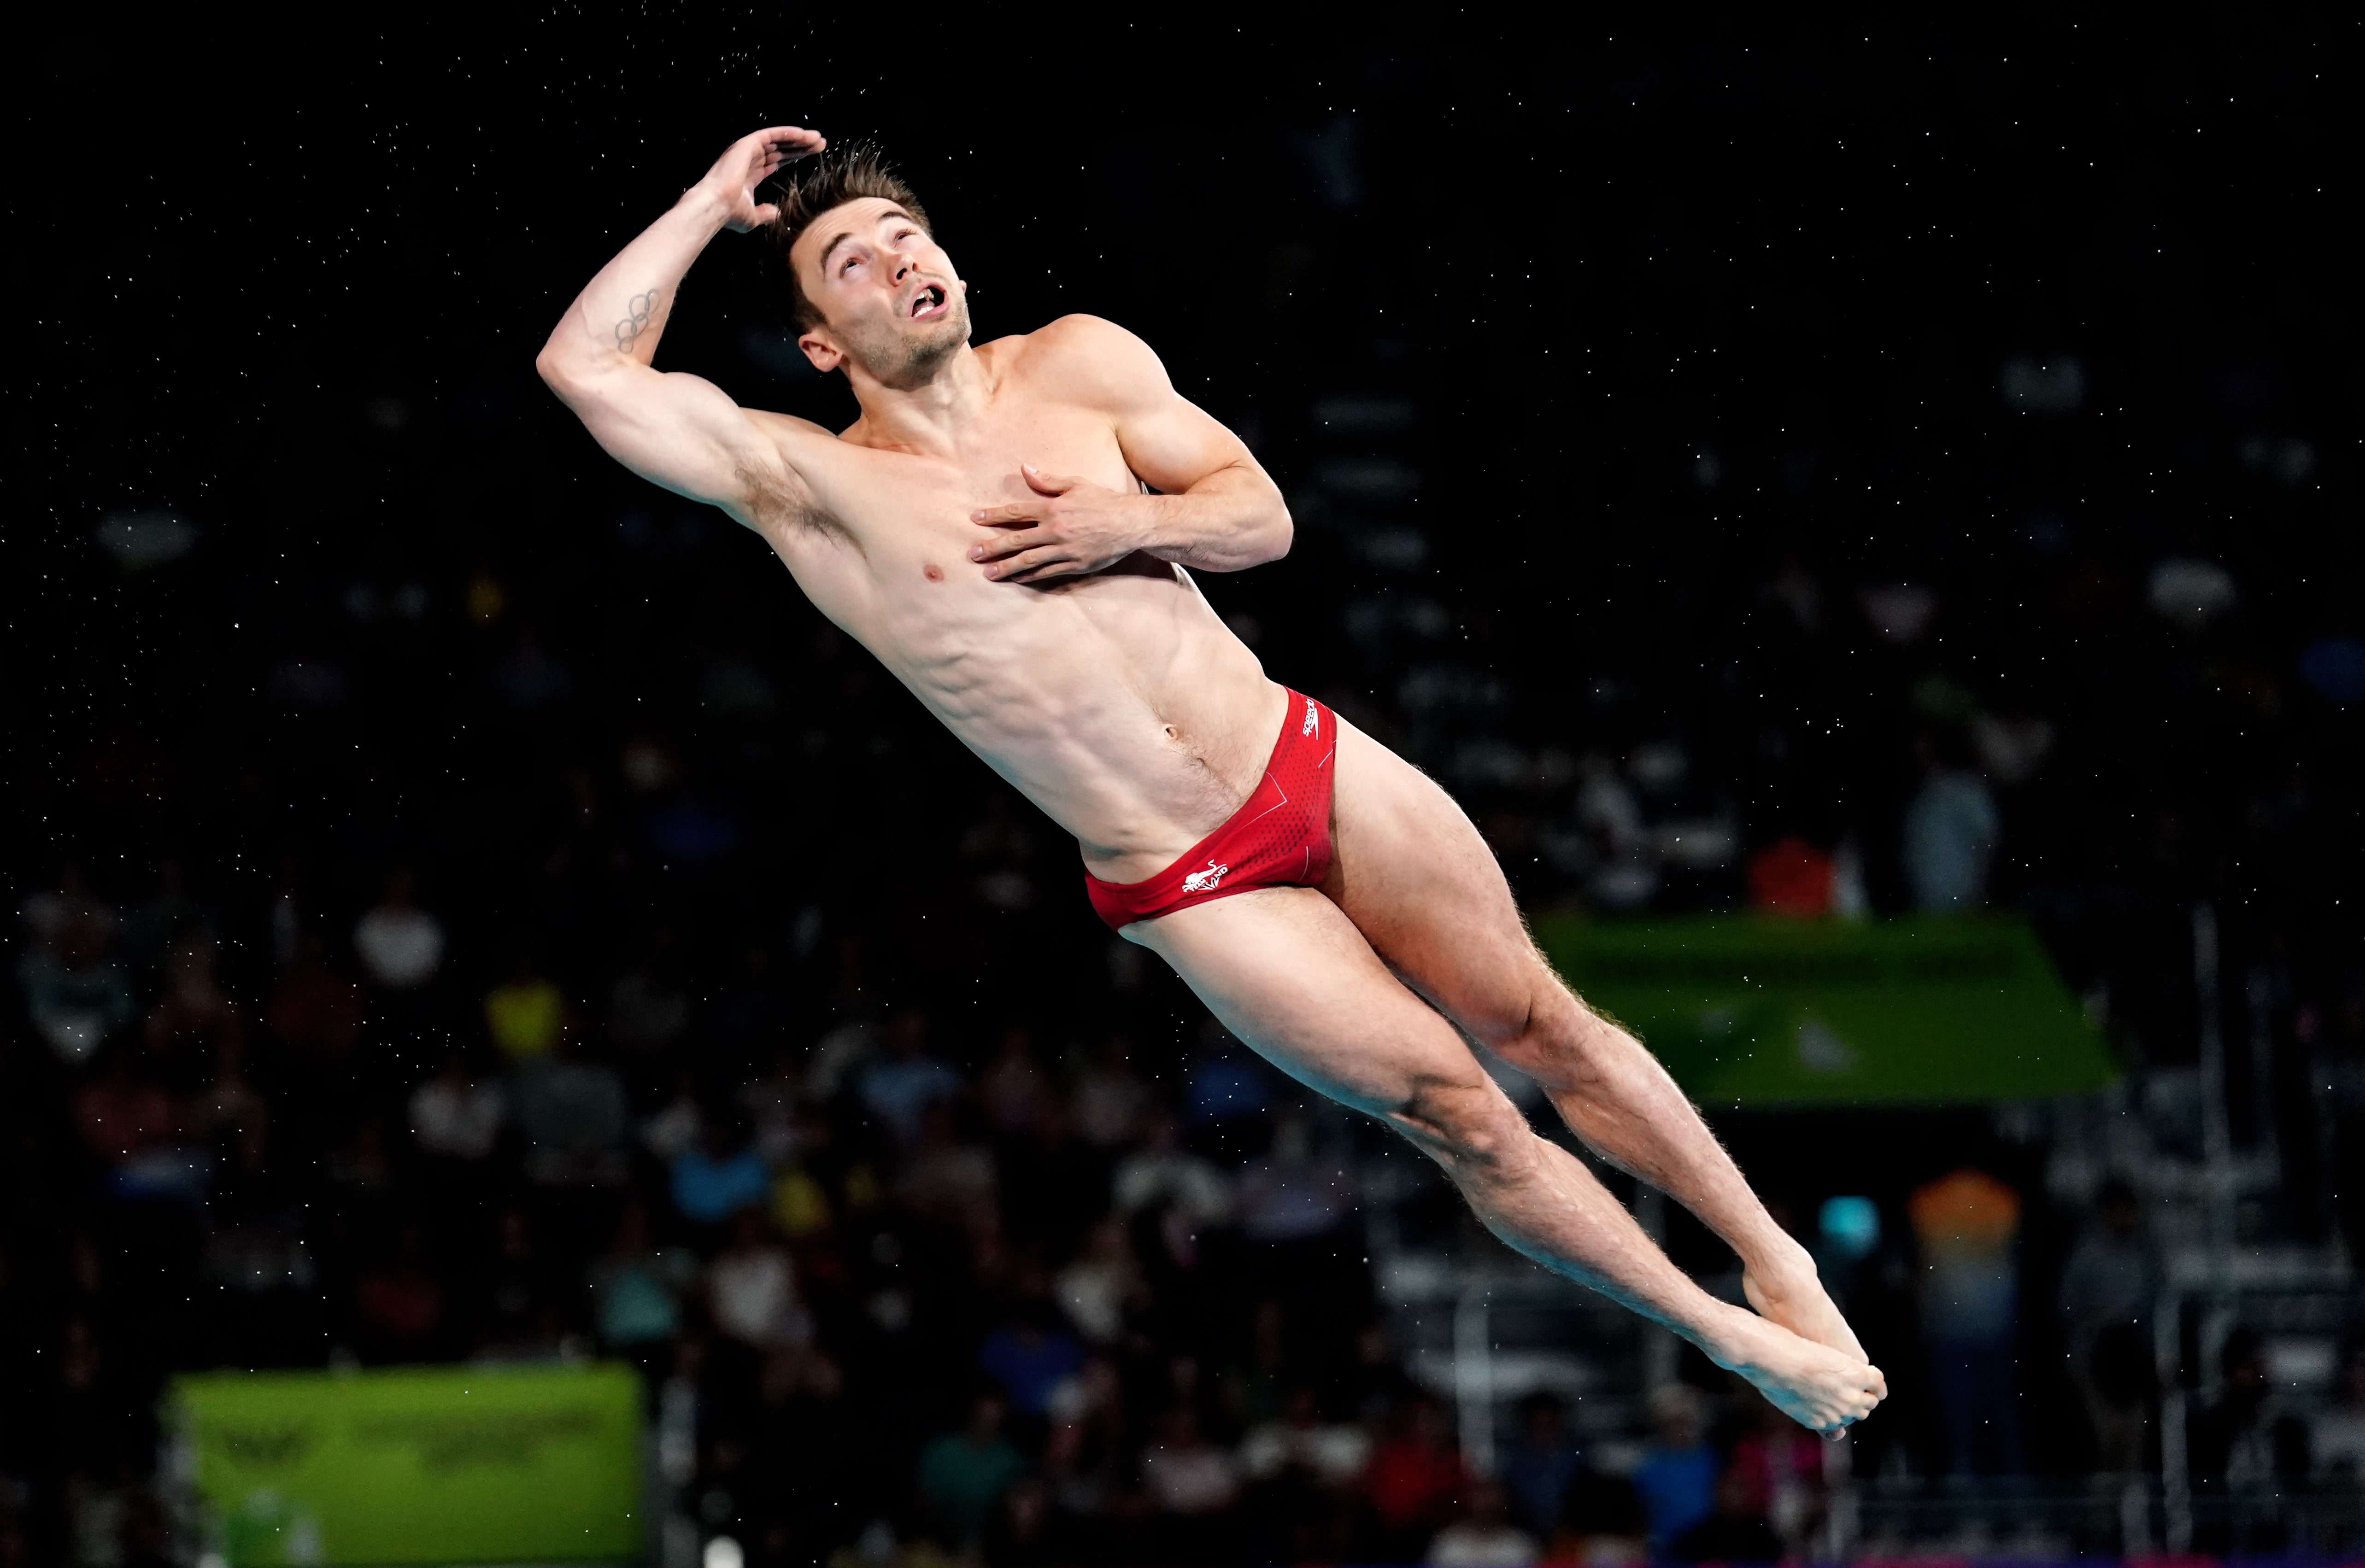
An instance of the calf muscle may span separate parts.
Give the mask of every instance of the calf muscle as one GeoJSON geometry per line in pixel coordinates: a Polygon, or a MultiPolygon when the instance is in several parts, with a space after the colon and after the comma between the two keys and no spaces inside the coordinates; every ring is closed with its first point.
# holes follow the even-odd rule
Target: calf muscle
{"type": "Polygon", "coordinates": [[[1730,1339],[1733,1309],[1713,1300],[1672,1265],[1585,1167],[1565,1151],[1537,1137],[1446,1021],[1392,977],[1334,904],[1308,890],[1272,887],[1128,926],[1128,934],[1163,956],[1229,1030],[1293,1076],[1387,1121],[1440,1165],[1490,1230],[1516,1249],[1551,1269],[1598,1288],[1718,1354],[1730,1339]]]}
{"type": "Polygon", "coordinates": [[[1388,1121],[1444,1169],[1486,1228],[1518,1251],[1557,1272],[1592,1286],[1690,1339],[1719,1364],[1742,1372],[1800,1423],[1827,1431],[1861,1418],[1880,1397],[1880,1375],[1855,1354],[1827,1348],[1709,1296],[1669,1261],[1587,1169],[1566,1150],[1536,1136],[1476,1060],[1453,1025],[1399,981],[1336,903],[1308,888],[1268,887],[1127,925],[1126,935],[1160,954],[1232,1033],[1301,1081],[1388,1121]]]}

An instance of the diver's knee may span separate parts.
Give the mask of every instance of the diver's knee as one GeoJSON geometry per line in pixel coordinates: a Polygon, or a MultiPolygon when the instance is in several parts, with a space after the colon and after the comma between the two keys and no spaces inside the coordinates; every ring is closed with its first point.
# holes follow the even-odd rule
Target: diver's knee
{"type": "Polygon", "coordinates": [[[1391,1118],[1459,1181],[1496,1179],[1517,1165],[1534,1137],[1523,1115],[1492,1081],[1482,1076],[1474,1082],[1433,1082],[1416,1087],[1391,1118]]]}

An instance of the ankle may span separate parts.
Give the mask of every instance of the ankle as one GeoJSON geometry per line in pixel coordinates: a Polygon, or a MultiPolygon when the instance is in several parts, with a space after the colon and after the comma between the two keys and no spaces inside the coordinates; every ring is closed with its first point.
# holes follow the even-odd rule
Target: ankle
{"type": "Polygon", "coordinates": [[[1802,1244],[1784,1231],[1769,1226],[1772,1234],[1739,1250],[1747,1275],[1765,1290],[1786,1291],[1820,1285],[1819,1272],[1812,1255],[1802,1244]]]}

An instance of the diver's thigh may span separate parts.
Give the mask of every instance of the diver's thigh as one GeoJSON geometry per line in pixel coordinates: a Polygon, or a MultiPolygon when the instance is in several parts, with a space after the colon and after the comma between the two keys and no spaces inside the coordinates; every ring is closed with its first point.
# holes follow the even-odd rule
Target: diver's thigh
{"type": "Polygon", "coordinates": [[[1323,887],[1385,963],[1473,1036],[1490,1046],[1523,1032],[1540,1007],[1557,1008],[1566,995],[1540,959],[1494,854],[1458,804],[1434,781],[1363,733],[1342,722],[1334,787],[1334,868],[1323,887]]]}
{"type": "Polygon", "coordinates": [[[1339,907],[1311,888],[1265,888],[1188,908],[1128,928],[1126,935],[1162,956],[1226,1027],[1291,1076],[1343,1103],[1381,1115],[1399,1111],[1428,1087],[1477,1082],[1485,1072],[1446,1020],[1397,980],[1339,907]]]}

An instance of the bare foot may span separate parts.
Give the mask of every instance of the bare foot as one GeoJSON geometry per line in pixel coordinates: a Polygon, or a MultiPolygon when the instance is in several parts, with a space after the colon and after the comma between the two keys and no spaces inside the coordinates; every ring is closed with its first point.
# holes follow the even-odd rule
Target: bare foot
{"type": "Polygon", "coordinates": [[[1864,1417],[1888,1394],[1884,1375],[1857,1354],[1849,1354],[1803,1338],[1765,1319],[1739,1315],[1744,1320],[1733,1326],[1734,1342],[1711,1352],[1712,1358],[1744,1377],[1781,1411],[1811,1430],[1832,1436],[1864,1417]]]}
{"type": "Polygon", "coordinates": [[[1745,1297],[1761,1316],[1795,1334],[1863,1361],[1866,1359],[1863,1347],[1821,1282],[1810,1260],[1801,1255],[1800,1259],[1768,1268],[1744,1268],[1743,1285],[1745,1297]]]}

